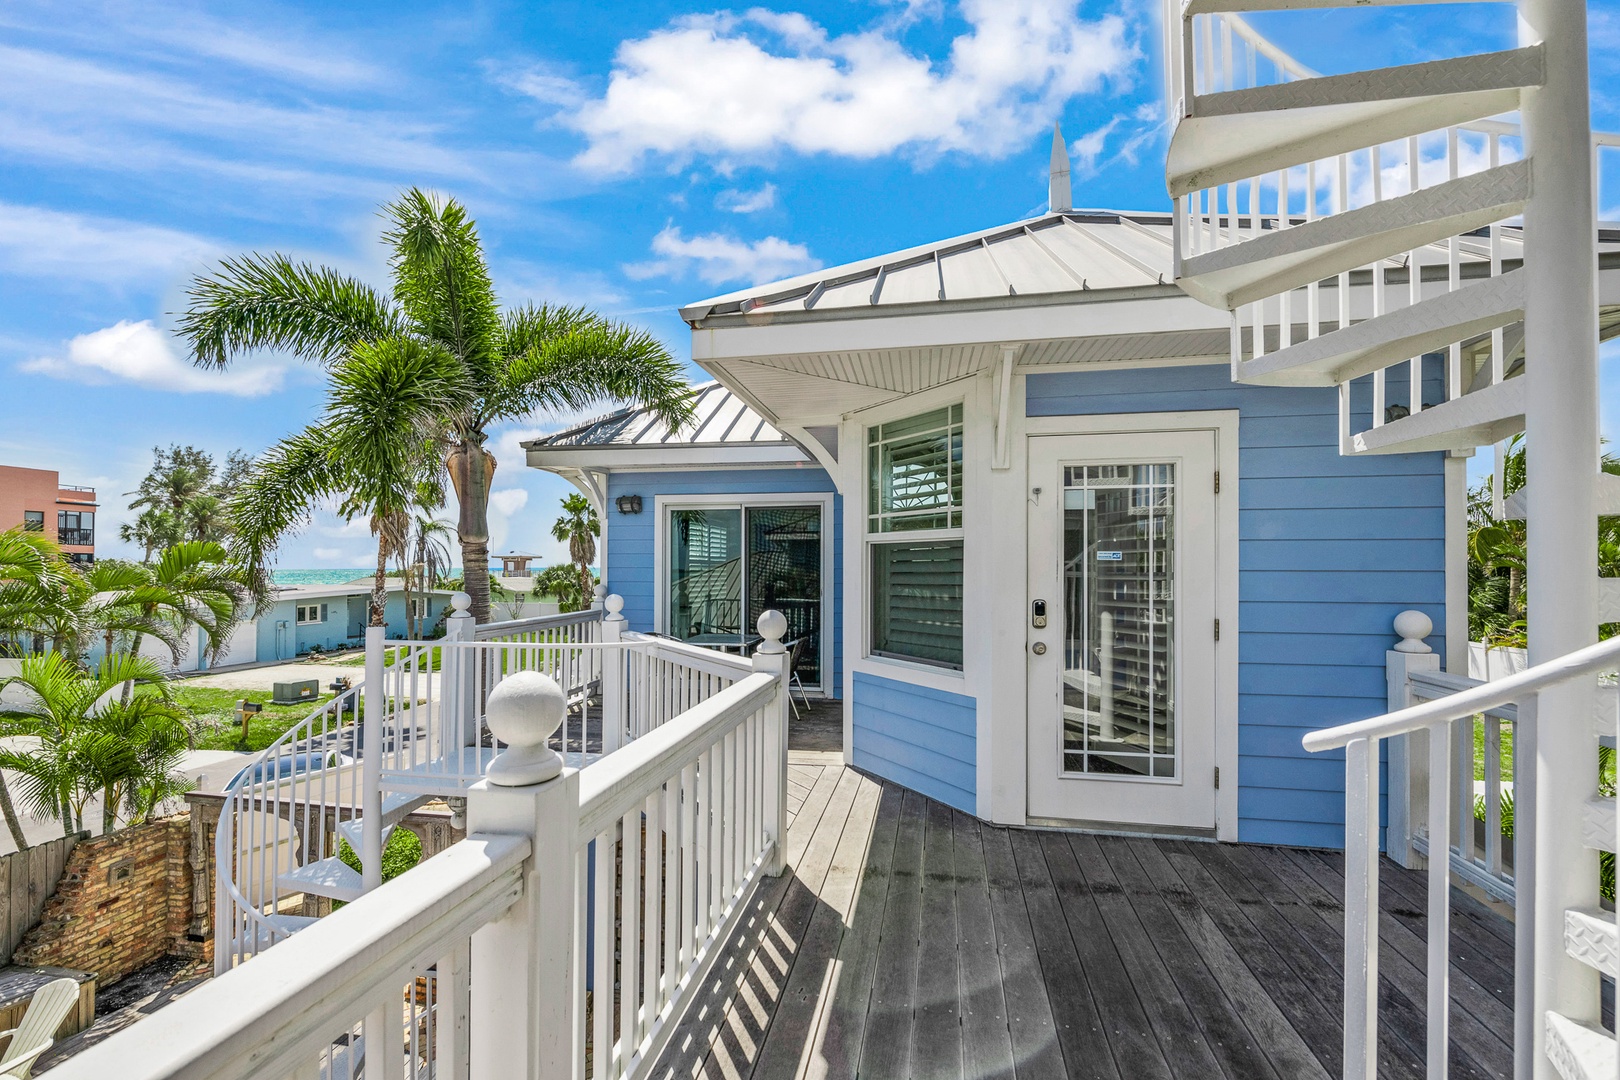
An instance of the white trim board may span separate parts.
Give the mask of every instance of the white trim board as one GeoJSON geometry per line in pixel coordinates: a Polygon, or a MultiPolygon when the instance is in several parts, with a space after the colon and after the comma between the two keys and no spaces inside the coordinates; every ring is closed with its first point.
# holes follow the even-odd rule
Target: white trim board
{"type": "MultiPolygon", "coordinates": [[[[825,636],[834,624],[828,617],[836,580],[834,568],[835,525],[833,492],[772,492],[730,495],[716,494],[660,494],[654,496],[653,600],[654,604],[654,628],[659,633],[668,634],[669,563],[667,558],[669,539],[669,511],[673,509],[733,509],[761,506],[817,506],[821,512],[821,606],[820,625],[825,636]]],[[[806,684],[805,689],[825,692],[829,686],[831,659],[834,655],[831,639],[822,642],[822,676],[819,685],[806,684]]]]}

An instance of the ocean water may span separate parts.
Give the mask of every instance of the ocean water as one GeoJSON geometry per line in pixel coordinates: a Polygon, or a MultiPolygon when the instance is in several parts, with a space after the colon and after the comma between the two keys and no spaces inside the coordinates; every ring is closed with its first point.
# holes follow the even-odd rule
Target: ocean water
{"type": "Polygon", "coordinates": [[[280,586],[344,584],[363,578],[369,579],[370,575],[362,568],[278,569],[272,571],[273,584],[280,586]]]}

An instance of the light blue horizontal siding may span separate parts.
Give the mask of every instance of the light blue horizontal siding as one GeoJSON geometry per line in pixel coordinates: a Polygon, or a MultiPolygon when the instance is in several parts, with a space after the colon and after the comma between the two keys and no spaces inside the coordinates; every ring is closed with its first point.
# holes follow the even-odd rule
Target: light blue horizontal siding
{"type": "Polygon", "coordinates": [[[854,766],[904,785],[965,812],[976,813],[976,765],[977,703],[973,698],[856,671],[853,681],[851,760],[854,766]]]}
{"type": "MultiPolygon", "coordinates": [[[[607,588],[625,599],[624,613],[632,630],[654,631],[655,543],[655,497],[662,495],[708,495],[745,500],[749,494],[834,492],[832,480],[822,468],[809,466],[774,469],[693,470],[661,472],[620,472],[610,474],[608,483],[606,544],[607,588]],[[641,495],[643,512],[635,515],[619,514],[614,503],[619,495],[641,495]]],[[[824,632],[830,632],[829,648],[824,652],[832,667],[824,681],[827,694],[840,697],[842,684],[843,499],[835,495],[830,530],[824,522],[823,542],[833,545],[833,581],[822,583],[827,597],[824,632]]]]}
{"type": "MultiPolygon", "coordinates": [[[[1034,416],[1221,410],[1238,410],[1239,649],[1239,836],[1245,841],[1339,847],[1343,842],[1343,754],[1307,755],[1299,743],[1305,732],[1383,713],[1386,703],[1384,652],[1394,641],[1391,625],[1396,612],[1413,607],[1431,616],[1437,629],[1430,643],[1440,650],[1444,641],[1443,464],[1439,453],[1346,458],[1337,453],[1337,392],[1331,388],[1275,388],[1236,386],[1224,365],[1030,375],[1027,409],[1034,416]]],[[[1352,396],[1352,414],[1365,427],[1370,393],[1358,386],[1352,396]]],[[[1437,393],[1437,362],[1429,362],[1427,397],[1437,393]]],[[[1391,384],[1405,400],[1405,368],[1391,384]]]]}

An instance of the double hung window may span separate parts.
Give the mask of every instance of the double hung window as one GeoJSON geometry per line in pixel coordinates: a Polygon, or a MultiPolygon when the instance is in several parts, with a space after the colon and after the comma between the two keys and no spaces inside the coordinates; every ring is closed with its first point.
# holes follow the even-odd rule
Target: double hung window
{"type": "Polygon", "coordinates": [[[870,653],[875,656],[910,660],[955,669],[963,667],[963,410],[960,404],[868,428],[867,528],[870,581],[870,653]]]}
{"type": "Polygon", "coordinates": [[[324,604],[298,605],[296,609],[296,619],[300,625],[326,622],[328,606],[324,604]]]}

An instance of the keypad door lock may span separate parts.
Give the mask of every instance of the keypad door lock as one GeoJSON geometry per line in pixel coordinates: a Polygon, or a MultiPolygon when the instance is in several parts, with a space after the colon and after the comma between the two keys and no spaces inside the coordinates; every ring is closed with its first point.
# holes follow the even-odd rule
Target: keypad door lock
{"type": "Polygon", "coordinates": [[[1047,603],[1043,598],[1032,601],[1031,610],[1031,626],[1036,629],[1044,629],[1048,626],[1047,603]]]}

